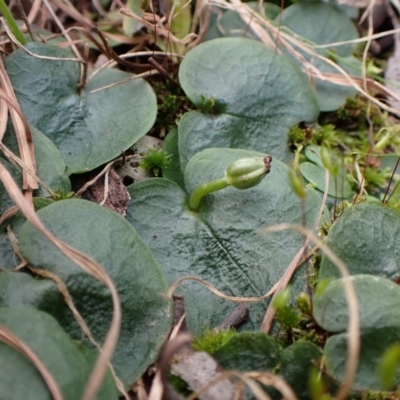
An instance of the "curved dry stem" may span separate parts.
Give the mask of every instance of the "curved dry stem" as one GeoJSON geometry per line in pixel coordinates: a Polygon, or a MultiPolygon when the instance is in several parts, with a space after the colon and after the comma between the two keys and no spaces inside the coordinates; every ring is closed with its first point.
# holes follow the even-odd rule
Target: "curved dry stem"
{"type": "Polygon", "coordinates": [[[283,378],[277,375],[267,372],[252,371],[244,373],[233,371],[224,371],[206,385],[196,392],[190,395],[186,400],[193,400],[197,398],[208,389],[215,384],[220,381],[228,378],[235,377],[239,379],[249,386],[252,390],[256,397],[262,400],[270,400],[270,398],[254,381],[256,380],[263,384],[272,386],[280,392],[286,400],[297,400],[297,398],[291,387],[286,382],[283,378]]]}
{"type": "Polygon", "coordinates": [[[98,88],[94,89],[89,92],[89,94],[91,94],[113,87],[117,86],[124,83],[138,79],[144,77],[156,75],[160,72],[159,71],[155,69],[150,70],[128,78],[111,84],[98,88]]]}
{"type": "MultiPolygon", "coordinates": [[[[6,101],[9,107],[9,111],[18,144],[19,151],[21,159],[30,171],[36,172],[36,163],[35,159],[34,146],[29,126],[24,116],[21,111],[12,85],[2,60],[0,60],[0,76],[1,86],[4,87],[4,92],[2,89],[0,94],[1,98],[6,101]]],[[[33,178],[24,170],[23,173],[23,188],[26,192],[26,197],[31,198],[33,190],[38,188],[37,181],[33,178]]]]}
{"type": "MultiPolygon", "coordinates": [[[[47,56],[38,55],[38,54],[32,52],[22,45],[15,39],[14,35],[10,32],[6,26],[7,25],[4,25],[5,31],[6,29],[7,34],[12,42],[17,45],[17,47],[21,48],[28,54],[33,57],[40,59],[48,60],[61,61],[67,61],[83,63],[86,62],[81,58],[68,58],[70,57],[63,58],[47,56]]],[[[1,18],[0,18],[1,21],[3,19],[1,18]]]]}
{"type": "Polygon", "coordinates": [[[92,371],[83,396],[82,400],[92,400],[95,396],[101,384],[109,362],[114,352],[119,335],[121,320],[121,309],[117,291],[113,282],[99,264],[95,261],[62,241],[49,232],[37,216],[34,210],[33,205],[26,200],[15,183],[10,174],[4,166],[0,163],[0,178],[10,197],[30,223],[57,248],[86,272],[104,284],[110,291],[113,304],[113,313],[112,320],[103,345],[103,352],[101,352],[92,371]]]}
{"type": "Polygon", "coordinates": [[[276,312],[273,306],[273,300],[278,293],[280,291],[286,288],[290,281],[296,269],[301,265],[300,262],[301,258],[309,245],[312,236],[319,225],[324,211],[328,194],[329,184],[329,171],[325,168],[325,185],[324,192],[319,212],[309,235],[305,239],[304,243],[287,268],[281,278],[278,282],[275,292],[266,312],[261,325],[260,330],[267,333],[270,331],[276,312]]]}
{"type": "Polygon", "coordinates": [[[357,296],[350,275],[346,266],[340,258],[327,246],[323,242],[304,227],[299,225],[285,223],[274,226],[268,227],[262,230],[263,233],[271,233],[290,229],[298,231],[306,237],[310,236],[311,240],[321,249],[326,256],[338,269],[343,277],[343,283],[346,300],[349,308],[349,321],[347,329],[348,341],[348,356],[346,362],[345,373],[345,377],[336,395],[336,400],[344,400],[349,392],[357,370],[360,346],[359,318],[357,296]]]}
{"type": "MultiPolygon", "coordinates": [[[[29,267],[30,270],[36,274],[45,278],[51,279],[54,282],[68,307],[72,313],[76,321],[84,333],[93,345],[95,346],[99,353],[101,353],[102,349],[95,339],[88,326],[76,307],[72,297],[65,283],[55,274],[50,271],[29,267]]],[[[116,385],[121,394],[125,397],[126,400],[130,400],[129,396],[126,392],[123,384],[116,374],[111,362],[109,362],[108,366],[114,379],[116,385]]]]}
{"type": "Polygon", "coordinates": [[[153,19],[158,17],[151,13],[151,22],[146,19],[146,13],[143,14],[143,18],[138,16],[130,10],[126,8],[120,8],[120,12],[122,15],[130,17],[140,22],[145,26],[152,31],[156,30],[158,35],[162,36],[169,39],[174,43],[178,44],[185,45],[189,43],[195,39],[197,35],[193,33],[189,33],[185,38],[179,39],[163,26],[159,20],[156,26],[153,19]]]}
{"type": "Polygon", "coordinates": [[[273,294],[277,287],[278,283],[274,285],[272,289],[262,296],[258,297],[238,297],[226,295],[220,291],[214,286],[206,281],[200,278],[193,276],[187,276],[179,279],[171,285],[168,291],[166,296],[168,299],[172,299],[172,296],[175,290],[179,287],[182,282],[187,281],[195,281],[200,283],[204,286],[211,292],[219,297],[233,302],[242,303],[249,303],[258,302],[267,298],[273,294]]]}
{"type": "Polygon", "coordinates": [[[10,150],[0,141],[0,149],[7,158],[13,165],[22,169],[23,173],[27,173],[30,176],[38,183],[54,198],[55,194],[51,188],[47,185],[32,171],[29,168],[25,163],[10,150]]]}
{"type": "MultiPolygon", "coordinates": [[[[181,348],[186,345],[190,343],[192,339],[191,335],[187,333],[178,334],[176,330],[176,333],[174,337],[170,338],[162,350],[159,357],[158,365],[158,369],[152,383],[149,395],[148,400],[162,400],[164,392],[164,387],[166,379],[166,374],[171,360],[175,353],[181,348]]],[[[182,322],[183,318],[179,321],[182,322]]]]}
{"type": "Polygon", "coordinates": [[[8,219],[14,216],[18,211],[18,207],[14,206],[13,206],[6,210],[0,217],[0,225],[1,225],[8,219]]]}
{"type": "Polygon", "coordinates": [[[36,367],[40,373],[48,388],[54,400],[63,400],[63,396],[59,388],[57,383],[44,364],[38,356],[22,341],[10,331],[4,327],[0,325],[0,340],[16,350],[28,358],[36,367]]]}

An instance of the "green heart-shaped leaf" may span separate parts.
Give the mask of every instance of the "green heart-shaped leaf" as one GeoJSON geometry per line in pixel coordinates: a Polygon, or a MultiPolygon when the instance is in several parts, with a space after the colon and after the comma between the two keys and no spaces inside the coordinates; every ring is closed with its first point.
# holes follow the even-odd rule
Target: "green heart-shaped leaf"
{"type": "MultiPolygon", "coordinates": [[[[149,131],[155,120],[157,109],[155,96],[150,86],[142,79],[129,80],[133,75],[113,69],[105,69],[89,80],[80,94],[76,88],[80,78],[79,63],[71,61],[58,61],[34,57],[21,50],[17,50],[6,58],[5,65],[23,112],[29,123],[44,133],[56,145],[65,161],[68,174],[90,170],[112,159],[128,148],[149,131]],[[94,90],[123,81],[123,83],[94,92],[94,90]]],[[[72,58],[71,51],[40,43],[28,43],[27,48],[34,53],[47,57],[72,58]]]]}
{"type": "Polygon", "coordinates": [[[317,366],[322,354],[321,350],[314,344],[306,341],[298,341],[285,349],[282,353],[280,364],[281,366],[279,373],[291,387],[294,391],[299,400],[310,400],[309,385],[309,380],[312,367],[317,366]]]}
{"type": "MultiPolygon", "coordinates": [[[[400,251],[395,239],[400,236],[400,217],[397,212],[378,203],[373,202],[357,204],[346,209],[340,217],[338,217],[330,229],[328,235],[327,244],[346,265],[351,274],[368,274],[396,279],[400,276],[400,251]]],[[[336,267],[323,255],[319,276],[320,279],[340,276],[336,267]]]]}
{"type": "MultiPolygon", "coordinates": [[[[336,45],[327,49],[331,51],[329,54],[325,49],[315,49],[319,55],[323,55],[328,58],[334,61],[350,75],[359,75],[361,66],[360,61],[350,56],[355,46],[347,42],[359,37],[357,29],[354,24],[344,11],[340,10],[336,5],[323,3],[309,2],[311,3],[303,2],[304,3],[294,4],[284,10],[281,16],[276,17],[276,22],[285,26],[298,35],[318,45],[322,45],[343,42],[343,45],[336,45]]],[[[318,101],[321,111],[330,111],[335,110],[344,104],[347,97],[351,97],[358,93],[356,89],[350,85],[339,85],[335,83],[331,83],[328,79],[324,80],[315,78],[315,85],[317,93],[318,101]]],[[[299,51],[316,67],[323,73],[332,74],[341,74],[335,68],[325,61],[307,54],[298,48],[294,48],[299,51]]]]}
{"type": "MultiPolygon", "coordinates": [[[[400,334],[400,311],[398,305],[400,301],[400,288],[394,283],[384,278],[368,275],[355,275],[350,278],[357,294],[360,321],[361,347],[356,378],[353,384],[353,389],[360,390],[384,390],[378,372],[380,360],[386,350],[398,341],[400,334]]],[[[327,372],[339,381],[343,380],[345,373],[345,363],[348,356],[346,327],[348,323],[349,313],[343,287],[343,280],[339,279],[332,282],[320,293],[314,297],[313,307],[314,317],[319,325],[329,332],[337,333],[329,338],[324,349],[326,360],[327,372]]],[[[396,383],[400,384],[400,367],[396,379],[396,383]]]]}
{"type": "MultiPolygon", "coordinates": [[[[38,215],[47,228],[61,239],[99,262],[113,281],[119,293],[123,316],[119,341],[112,361],[117,374],[127,386],[138,379],[150,363],[154,361],[169,329],[171,321],[171,303],[162,296],[167,288],[165,280],[154,258],[132,227],[118,214],[106,208],[84,200],[63,200],[41,209],[38,215]]],[[[51,271],[65,282],[74,300],[75,304],[99,343],[103,343],[112,315],[112,304],[109,292],[103,285],[82,270],[53,246],[27,222],[20,231],[19,240],[22,253],[31,265],[51,271]]],[[[77,340],[82,338],[82,331],[65,307],[60,310],[53,310],[55,316],[70,335],[77,340]]]]}
{"type": "MultiPolygon", "coordinates": [[[[277,341],[273,337],[261,332],[244,332],[234,336],[225,344],[212,354],[220,366],[226,370],[233,370],[247,372],[253,371],[268,372],[272,372],[279,364],[281,353],[281,348],[277,341]]],[[[279,392],[270,387],[263,387],[273,399],[280,399],[279,392]]],[[[248,388],[246,388],[246,399],[253,400],[256,398],[248,388]]]]}
{"type": "MultiPolygon", "coordinates": [[[[81,398],[95,360],[91,351],[71,340],[54,319],[49,315],[40,311],[23,308],[0,308],[0,325],[10,331],[21,340],[38,356],[55,380],[65,400],[75,400],[81,398]]],[[[48,400],[52,397],[41,375],[33,363],[25,356],[18,351],[4,343],[0,341],[0,359],[3,366],[0,370],[0,387],[1,399],[48,400]]],[[[96,399],[101,400],[117,399],[118,395],[111,376],[107,375],[96,399]]]]}
{"type": "MultiPolygon", "coordinates": [[[[199,213],[192,212],[187,208],[188,196],[176,183],[163,179],[152,179],[131,185],[129,191],[132,199],[128,205],[127,217],[154,254],[170,284],[187,275],[195,275],[209,282],[226,294],[238,296],[260,296],[268,292],[279,279],[303,244],[303,237],[297,232],[289,231],[265,234],[260,233],[261,228],[283,222],[302,224],[302,204],[292,191],[288,178],[288,168],[281,162],[273,160],[270,174],[257,186],[248,190],[225,189],[203,198],[199,213]]],[[[219,324],[230,310],[234,309],[234,304],[220,299],[197,283],[184,282],[179,290],[185,297],[188,325],[192,331],[200,333],[206,325],[214,326],[219,324]]],[[[188,194],[196,187],[210,180],[223,177],[227,167],[232,161],[244,157],[262,156],[261,153],[235,149],[207,149],[192,158],[185,171],[185,185],[188,194]]],[[[314,190],[307,190],[308,196],[304,204],[305,219],[309,228],[315,222],[322,199],[314,190]]],[[[266,309],[268,301],[250,305],[250,321],[245,325],[251,329],[258,329],[266,309]]],[[[306,290],[306,273],[300,269],[293,281],[293,293],[306,290]]]]}
{"type": "Polygon", "coordinates": [[[191,111],[185,114],[179,124],[179,149],[181,156],[181,164],[183,168],[192,156],[203,149],[211,147],[228,147],[264,151],[282,160],[291,158],[287,143],[287,135],[289,128],[301,121],[313,121],[317,118],[319,111],[310,83],[300,69],[284,56],[278,55],[261,43],[250,39],[240,38],[223,38],[206,42],[197,46],[188,53],[180,66],[179,77],[182,88],[191,101],[206,112],[191,111]]]}
{"type": "MultiPolygon", "coordinates": [[[[343,167],[339,169],[338,177],[329,176],[329,181],[328,194],[329,196],[341,199],[346,199],[350,197],[353,193],[344,168],[343,167]]],[[[326,177],[325,168],[322,166],[308,162],[304,162],[299,165],[299,169],[304,178],[322,192],[324,191],[325,187],[325,181],[326,177]]]]}
{"type": "MultiPolygon", "coordinates": [[[[209,27],[205,36],[205,40],[210,40],[222,37],[246,37],[254,39],[258,39],[258,38],[249,25],[241,17],[239,13],[233,10],[211,9],[211,15],[209,27]]],[[[264,15],[270,19],[274,19],[280,12],[280,7],[274,4],[266,3],[262,5],[264,15]]],[[[246,5],[252,8],[255,12],[259,12],[259,3],[251,1],[246,3],[246,5]]]]}
{"type": "Polygon", "coordinates": [[[281,352],[280,346],[275,339],[261,332],[245,332],[234,336],[225,344],[216,351],[213,356],[224,369],[228,370],[251,371],[270,371],[277,367],[280,360],[281,352]]]}

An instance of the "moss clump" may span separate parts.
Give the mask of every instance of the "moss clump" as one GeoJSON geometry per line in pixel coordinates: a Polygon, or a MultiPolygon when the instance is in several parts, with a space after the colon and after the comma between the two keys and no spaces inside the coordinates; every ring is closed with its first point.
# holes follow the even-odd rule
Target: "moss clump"
{"type": "Polygon", "coordinates": [[[166,168],[169,164],[172,156],[164,150],[160,149],[159,150],[151,149],[145,154],[144,154],[142,159],[139,164],[142,167],[152,172],[155,176],[159,176],[162,170],[166,168]]]}
{"type": "Polygon", "coordinates": [[[192,343],[193,348],[198,351],[204,351],[212,355],[221,347],[227,343],[236,333],[233,329],[221,330],[217,330],[217,331],[207,328],[202,335],[194,339],[192,343]]]}

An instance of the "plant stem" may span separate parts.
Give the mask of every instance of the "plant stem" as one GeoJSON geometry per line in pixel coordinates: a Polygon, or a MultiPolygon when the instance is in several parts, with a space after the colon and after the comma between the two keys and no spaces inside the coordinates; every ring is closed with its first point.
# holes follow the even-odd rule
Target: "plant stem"
{"type": "Polygon", "coordinates": [[[3,15],[6,21],[8,26],[13,34],[20,44],[24,45],[26,44],[26,40],[24,37],[15,20],[4,1],[5,0],[0,0],[0,11],[3,15]]]}
{"type": "Polygon", "coordinates": [[[197,187],[192,193],[189,199],[189,207],[191,211],[197,212],[200,206],[201,199],[206,195],[218,190],[222,189],[228,186],[228,184],[224,178],[220,178],[203,184],[197,187]]]}

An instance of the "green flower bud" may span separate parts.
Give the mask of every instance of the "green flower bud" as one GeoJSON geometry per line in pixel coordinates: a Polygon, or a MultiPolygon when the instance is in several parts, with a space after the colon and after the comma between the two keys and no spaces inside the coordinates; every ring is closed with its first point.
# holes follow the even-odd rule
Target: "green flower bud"
{"type": "Polygon", "coordinates": [[[275,310],[282,310],[286,307],[288,302],[290,298],[291,289],[290,286],[289,286],[284,289],[278,292],[272,302],[272,305],[275,310]]]}
{"type": "Polygon", "coordinates": [[[266,156],[264,157],[256,157],[239,159],[233,162],[228,166],[225,177],[227,184],[241,190],[251,188],[259,184],[262,180],[270,171],[270,165],[272,160],[272,156],[266,156]]]}
{"type": "Polygon", "coordinates": [[[321,146],[320,151],[321,158],[323,166],[327,169],[332,176],[336,176],[335,175],[336,170],[335,170],[330,151],[326,146],[321,146]]]}
{"type": "Polygon", "coordinates": [[[387,132],[376,144],[374,148],[375,151],[379,151],[384,149],[390,144],[391,136],[390,132],[388,130],[387,132]]]}
{"type": "Polygon", "coordinates": [[[303,201],[306,197],[306,190],[305,190],[302,177],[297,175],[295,171],[291,170],[289,170],[289,180],[292,188],[296,195],[303,201]]]}
{"type": "Polygon", "coordinates": [[[261,158],[245,158],[239,159],[231,163],[228,167],[224,177],[213,180],[202,184],[195,189],[190,196],[188,205],[190,210],[196,212],[199,210],[201,199],[205,196],[211,193],[224,188],[228,186],[232,186],[238,189],[247,189],[257,185],[270,171],[270,164],[272,160],[272,156],[266,156],[261,158]]]}

